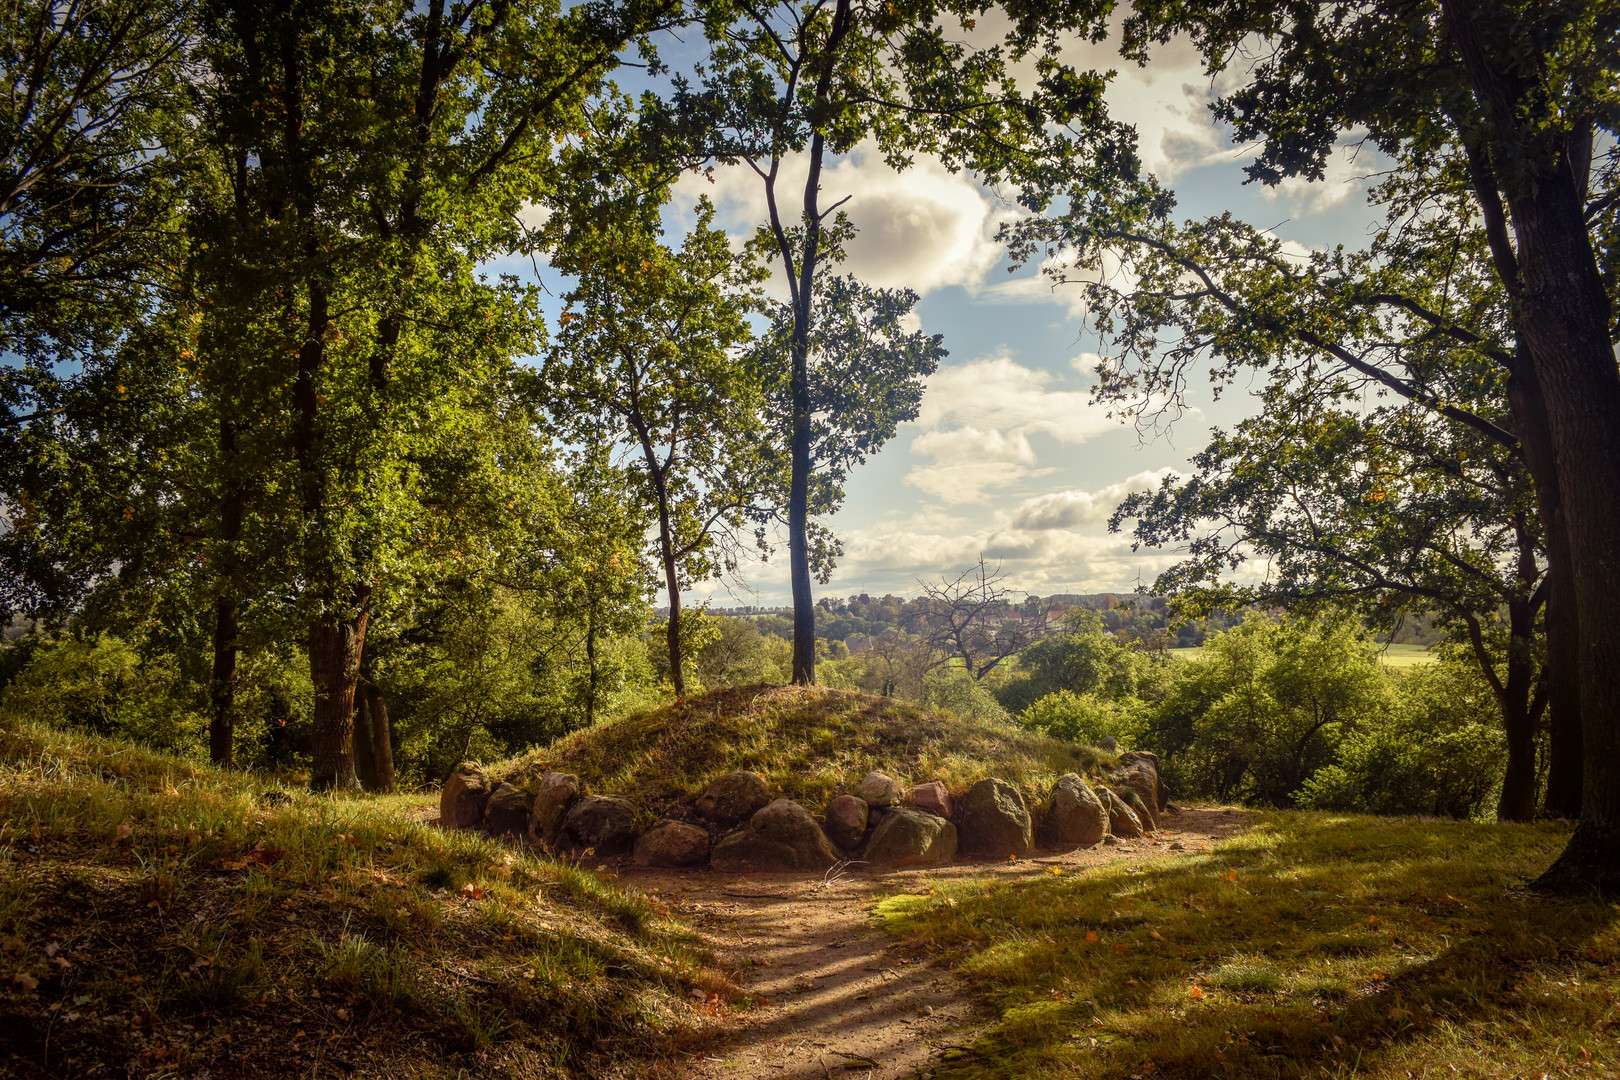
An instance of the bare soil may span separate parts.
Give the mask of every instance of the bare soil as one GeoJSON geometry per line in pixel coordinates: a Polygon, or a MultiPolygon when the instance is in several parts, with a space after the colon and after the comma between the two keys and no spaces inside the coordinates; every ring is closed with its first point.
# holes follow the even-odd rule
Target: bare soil
{"type": "Polygon", "coordinates": [[[1035,876],[1057,865],[1071,872],[1118,860],[1139,861],[1194,852],[1244,826],[1248,815],[1237,809],[1188,809],[1164,817],[1160,831],[1140,840],[1005,863],[969,863],[931,870],[867,873],[859,865],[834,870],[824,879],[723,876],[706,870],[683,872],[623,868],[623,877],[662,897],[675,914],[706,936],[751,1003],[726,1037],[695,1054],[676,1073],[687,1080],[770,1078],[774,1080],[824,1080],[835,1077],[881,1080],[927,1075],[942,1056],[973,1041],[977,1026],[989,1017],[963,995],[953,975],[924,956],[906,954],[877,925],[871,914],[876,901],[899,892],[927,891],[932,883],[981,876],[1035,876]]]}

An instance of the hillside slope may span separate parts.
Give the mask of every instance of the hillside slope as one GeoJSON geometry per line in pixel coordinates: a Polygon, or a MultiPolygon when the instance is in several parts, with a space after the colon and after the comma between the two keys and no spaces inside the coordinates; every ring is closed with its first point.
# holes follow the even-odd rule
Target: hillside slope
{"type": "Polygon", "coordinates": [[[731,990],[695,936],[670,919],[662,904],[563,864],[542,860],[469,833],[448,833],[423,824],[420,800],[318,797],[116,742],[30,727],[0,728],[0,1074],[27,1076],[143,1075],[232,1077],[325,1076],[632,1076],[711,1029],[731,990]]]}
{"type": "Polygon", "coordinates": [[[575,772],[591,791],[631,795],[644,805],[656,806],[694,798],[716,774],[735,769],[759,772],[774,793],[817,808],[873,770],[884,771],[906,784],[941,779],[954,793],[987,776],[997,776],[1033,793],[1066,771],[1089,772],[1096,766],[1099,752],[1035,734],[1013,726],[965,720],[885,697],[822,688],[752,686],[715,691],[680,703],[584,730],[491,769],[501,779],[549,771],[575,772]]]}

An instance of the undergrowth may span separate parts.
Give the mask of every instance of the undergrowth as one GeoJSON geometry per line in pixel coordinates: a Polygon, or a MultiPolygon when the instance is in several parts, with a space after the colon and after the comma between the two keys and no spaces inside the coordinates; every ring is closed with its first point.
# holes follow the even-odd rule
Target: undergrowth
{"type": "Polygon", "coordinates": [[[642,1074],[680,1045],[708,1038],[733,991],[697,943],[657,901],[566,864],[544,861],[467,832],[446,833],[420,822],[420,807],[406,798],[312,796],[119,742],[27,726],[0,727],[0,1075],[254,1077],[319,1075],[449,1077],[475,1072],[514,1077],[611,1076],[642,1074]]]}
{"type": "Polygon", "coordinates": [[[881,902],[877,913],[889,929],[916,948],[941,952],[999,1017],[974,1043],[950,1052],[939,1077],[1216,1078],[1615,1076],[1620,1070],[1620,904],[1553,900],[1524,890],[1566,837],[1563,827],[1420,822],[1323,814],[1257,814],[1257,826],[1206,851],[1136,864],[1111,863],[1067,875],[1054,867],[1038,880],[939,883],[881,902]]]}
{"type": "Polygon", "coordinates": [[[996,776],[1032,792],[1045,790],[1064,771],[1092,772],[1103,752],[1053,739],[1007,724],[967,720],[886,697],[820,688],[750,686],[711,692],[691,700],[586,729],[494,768],[501,778],[522,778],[544,770],[577,773],[591,791],[630,794],[647,806],[694,798],[716,774],[736,769],[760,772],[773,792],[816,808],[851,787],[870,771],[883,771],[908,784],[939,779],[957,793],[986,776],[996,776]]]}

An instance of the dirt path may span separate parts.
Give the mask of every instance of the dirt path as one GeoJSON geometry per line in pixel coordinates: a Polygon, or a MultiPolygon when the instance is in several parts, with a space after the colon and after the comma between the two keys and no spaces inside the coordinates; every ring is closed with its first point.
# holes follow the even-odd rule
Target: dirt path
{"type": "Polygon", "coordinates": [[[708,937],[725,964],[757,1003],[737,1030],[716,1047],[694,1057],[685,1074],[690,1080],[771,1078],[775,1080],[825,1080],[830,1077],[887,1080],[925,1075],[946,1047],[970,1043],[979,1014],[947,971],[904,956],[870,916],[873,903],[885,896],[927,888],[930,883],[987,875],[1028,878],[1055,865],[1076,869],[1117,860],[1141,860],[1193,852],[1244,825],[1243,811],[1191,809],[1166,817],[1161,830],[1150,838],[1010,864],[983,863],[881,875],[849,874],[831,881],[755,877],[734,879],[699,870],[690,873],[623,870],[624,878],[660,895],[674,912],[708,937]]]}

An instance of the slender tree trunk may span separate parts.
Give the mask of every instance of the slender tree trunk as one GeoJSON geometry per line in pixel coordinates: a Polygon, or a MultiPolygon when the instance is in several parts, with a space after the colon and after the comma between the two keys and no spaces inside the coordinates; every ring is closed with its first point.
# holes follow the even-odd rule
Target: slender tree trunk
{"type": "Polygon", "coordinates": [[[315,694],[313,715],[314,739],[310,786],[315,790],[352,790],[358,787],[353,742],[354,700],[368,616],[363,606],[356,616],[341,619],[319,618],[311,625],[309,639],[310,665],[315,694]]]}
{"type": "Polygon", "coordinates": [[[587,727],[594,726],[599,677],[596,636],[596,599],[593,595],[590,608],[587,613],[586,652],[588,671],[586,710],[587,727]]]}
{"type": "Polygon", "coordinates": [[[358,685],[354,697],[353,724],[353,743],[356,777],[361,788],[369,793],[377,790],[377,780],[369,703],[362,683],[358,685]]]}
{"type": "Polygon", "coordinates": [[[389,794],[395,792],[396,784],[390,721],[386,705],[386,699],[381,689],[370,677],[368,671],[363,687],[369,708],[376,785],[374,789],[377,793],[389,794]]]}
{"type": "Polygon", "coordinates": [[[1514,320],[1529,350],[1544,399],[1555,453],[1576,595],[1583,767],[1581,820],[1566,849],[1537,882],[1539,887],[1563,892],[1620,892],[1620,677],[1620,631],[1612,617],[1620,608],[1620,373],[1609,334],[1612,314],[1590,241],[1580,189],[1562,139],[1549,133],[1554,122],[1542,89],[1516,60],[1511,68],[1491,56],[1481,22],[1491,16],[1467,0],[1443,0],[1446,19],[1488,123],[1493,160],[1514,162],[1504,192],[1517,242],[1518,278],[1514,320]]]}
{"type": "Polygon", "coordinates": [[[241,489],[231,477],[234,472],[235,432],[229,420],[222,420],[220,427],[220,448],[227,479],[221,502],[220,592],[216,599],[212,669],[210,683],[211,711],[209,732],[210,758],[215,765],[229,768],[233,763],[236,676],[240,614],[237,574],[239,566],[238,545],[241,539],[245,498],[241,489]]]}
{"type": "Polygon", "coordinates": [[[824,137],[817,131],[810,147],[810,167],[803,198],[804,220],[806,233],[794,306],[790,385],[791,405],[789,523],[790,584],[794,608],[792,655],[792,680],[795,685],[815,685],[815,665],[815,616],[808,532],[812,423],[812,402],[808,366],[809,343],[812,329],[814,284],[819,255],[820,218],[819,203],[819,181],[824,151],[824,137]]]}
{"type": "Polygon", "coordinates": [[[1534,613],[1528,601],[1510,602],[1510,636],[1507,663],[1507,676],[1498,699],[1502,710],[1508,756],[1497,811],[1498,821],[1521,822],[1534,820],[1536,808],[1536,773],[1535,720],[1531,712],[1531,689],[1534,678],[1533,643],[1534,613]]]}
{"type": "MultiPolygon", "coordinates": [[[[671,680],[677,699],[684,699],[687,692],[684,676],[680,594],[674,525],[671,513],[668,486],[668,472],[674,463],[674,450],[667,461],[660,461],[649,430],[641,412],[639,393],[633,377],[630,389],[630,419],[640,441],[646,466],[653,483],[659,523],[659,548],[669,606],[669,617],[666,629],[666,646],[671,669],[671,680]]],[[[675,439],[673,432],[670,440],[673,447],[675,439]]]]}

